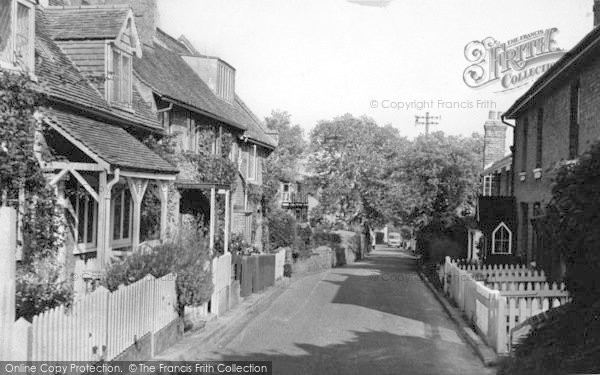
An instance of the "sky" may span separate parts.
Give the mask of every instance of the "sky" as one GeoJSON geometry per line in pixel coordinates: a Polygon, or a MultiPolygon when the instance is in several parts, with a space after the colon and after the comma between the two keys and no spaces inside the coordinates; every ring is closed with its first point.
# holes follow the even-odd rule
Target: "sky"
{"type": "Polygon", "coordinates": [[[557,28],[554,38],[558,47],[568,51],[593,28],[592,0],[336,0],[158,0],[161,28],[173,36],[185,35],[200,53],[218,56],[236,68],[236,91],[260,118],[268,116],[273,109],[287,110],[292,116],[292,121],[301,125],[307,132],[320,121],[347,113],[371,116],[381,125],[390,124],[411,138],[424,131],[423,126],[415,126],[415,116],[423,116],[426,112],[441,117],[432,128],[451,134],[469,135],[474,132],[482,132],[489,110],[502,111],[507,109],[530,85],[506,92],[497,84],[475,89],[467,86],[463,79],[464,70],[471,64],[465,57],[465,45],[491,36],[502,43],[537,30],[557,28]]]}

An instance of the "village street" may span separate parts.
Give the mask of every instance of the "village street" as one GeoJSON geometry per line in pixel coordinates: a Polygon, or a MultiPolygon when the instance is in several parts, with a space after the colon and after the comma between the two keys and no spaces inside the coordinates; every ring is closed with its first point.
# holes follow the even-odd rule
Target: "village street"
{"type": "Polygon", "coordinates": [[[403,251],[382,246],[378,248],[362,262],[297,279],[268,309],[254,319],[240,331],[221,339],[218,345],[204,345],[200,342],[190,342],[185,352],[179,354],[178,359],[193,360],[264,360],[273,361],[274,374],[297,374],[348,374],[368,373],[387,374],[485,374],[490,373],[458,334],[455,326],[415,271],[415,259],[403,251]]]}

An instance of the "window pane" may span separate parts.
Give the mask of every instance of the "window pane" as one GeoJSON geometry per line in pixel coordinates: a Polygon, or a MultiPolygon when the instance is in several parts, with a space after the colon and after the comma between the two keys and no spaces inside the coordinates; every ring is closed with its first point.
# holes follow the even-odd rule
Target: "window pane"
{"type": "Polygon", "coordinates": [[[77,215],[78,221],[78,243],[83,243],[84,241],[85,229],[85,199],[84,197],[81,197],[77,198],[77,206],[75,207],[77,215]]]}
{"type": "Polygon", "coordinates": [[[12,61],[11,50],[10,46],[11,30],[11,18],[12,6],[11,8],[12,0],[0,0],[0,59],[6,61],[12,61]]]}
{"type": "Polygon", "coordinates": [[[17,26],[15,42],[15,49],[17,54],[18,60],[27,66],[29,65],[30,57],[30,9],[22,4],[18,4],[17,9],[17,26]]]}
{"type": "Polygon", "coordinates": [[[122,88],[121,92],[122,96],[121,101],[125,103],[130,104],[131,102],[130,98],[131,94],[131,74],[130,76],[131,68],[131,59],[127,55],[122,55],[122,88]]]}
{"type": "Polygon", "coordinates": [[[95,238],[94,234],[95,230],[95,225],[96,201],[92,198],[88,199],[87,218],[87,226],[86,243],[95,243],[95,238]]]}
{"type": "Polygon", "coordinates": [[[113,74],[111,100],[117,102],[121,100],[120,93],[121,72],[121,68],[120,55],[116,50],[113,50],[112,56],[113,62],[112,61],[113,74]]]}
{"type": "Polygon", "coordinates": [[[123,217],[123,233],[122,238],[125,239],[130,237],[129,234],[131,214],[131,197],[130,192],[131,191],[127,190],[123,193],[125,194],[125,199],[123,209],[124,212],[123,217]]]}
{"type": "Polygon", "coordinates": [[[114,206],[113,221],[113,240],[117,240],[121,238],[121,230],[120,232],[121,224],[121,220],[122,198],[122,193],[118,193],[113,202],[114,206]]]}

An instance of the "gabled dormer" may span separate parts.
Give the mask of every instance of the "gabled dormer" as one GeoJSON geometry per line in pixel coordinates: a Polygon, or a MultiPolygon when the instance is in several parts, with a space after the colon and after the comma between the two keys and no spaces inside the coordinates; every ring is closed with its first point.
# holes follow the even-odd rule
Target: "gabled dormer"
{"type": "Polygon", "coordinates": [[[131,110],[133,89],[132,82],[132,64],[133,56],[142,57],[142,50],[132,11],[127,5],[107,6],[49,7],[45,11],[50,31],[54,40],[64,51],[83,74],[95,85],[111,106],[126,110],[131,110]]]}
{"type": "Polygon", "coordinates": [[[232,104],[235,99],[235,69],[230,65],[224,61],[216,57],[197,55],[183,55],[182,57],[188,64],[212,90],[218,97],[232,104]]]}
{"type": "Polygon", "coordinates": [[[34,68],[35,56],[34,50],[35,46],[35,2],[28,0],[0,0],[0,68],[5,69],[33,72],[34,68]]]}

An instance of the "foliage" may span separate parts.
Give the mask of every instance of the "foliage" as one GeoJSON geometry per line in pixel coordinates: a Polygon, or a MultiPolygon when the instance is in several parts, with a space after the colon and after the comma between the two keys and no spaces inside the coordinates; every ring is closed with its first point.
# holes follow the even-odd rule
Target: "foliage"
{"type": "Polygon", "coordinates": [[[200,152],[201,153],[196,153],[186,152],[181,155],[182,159],[194,165],[196,175],[195,180],[202,183],[215,183],[227,185],[233,189],[235,185],[235,178],[237,174],[237,169],[234,163],[228,159],[216,154],[200,152]]]}
{"type": "Polygon", "coordinates": [[[269,236],[270,251],[283,247],[290,247],[294,245],[296,233],[295,234],[296,221],[294,217],[284,210],[280,209],[272,210],[268,218],[269,236]]]}
{"type": "Polygon", "coordinates": [[[502,375],[559,374],[588,374],[600,372],[600,327],[600,301],[584,308],[580,305],[568,304],[545,312],[532,321],[532,329],[529,335],[518,344],[512,356],[504,359],[500,362],[498,374],[502,375]]]}
{"type": "Polygon", "coordinates": [[[266,205],[268,210],[275,207],[278,202],[276,199],[281,181],[296,182],[301,174],[301,161],[308,147],[307,142],[304,137],[303,129],[298,125],[292,125],[291,120],[291,116],[287,111],[273,110],[270,117],[265,118],[265,123],[268,128],[279,133],[279,141],[276,150],[268,157],[263,165],[263,195],[267,200],[266,205]]]}
{"type": "Polygon", "coordinates": [[[50,256],[40,259],[36,259],[27,264],[22,263],[17,267],[16,280],[16,315],[17,319],[22,317],[30,321],[35,316],[47,310],[62,305],[69,305],[72,300],[72,286],[70,282],[61,278],[64,274],[61,267],[56,259],[50,256]]]}
{"type": "Polygon", "coordinates": [[[185,306],[197,306],[209,300],[213,290],[212,275],[210,265],[211,257],[207,239],[201,236],[192,225],[188,226],[180,231],[180,235],[172,241],[167,242],[154,248],[150,252],[132,254],[119,263],[115,263],[108,270],[105,282],[108,290],[115,290],[121,285],[129,285],[150,274],[158,278],[174,272],[177,276],[176,284],[180,314],[185,306]]]}
{"type": "Polygon", "coordinates": [[[320,121],[310,134],[311,144],[311,153],[309,157],[309,165],[314,174],[312,181],[313,190],[320,190],[319,199],[322,215],[333,215],[337,221],[347,224],[352,222],[359,223],[369,222],[373,225],[382,225],[396,215],[386,196],[390,188],[390,167],[400,156],[400,151],[406,148],[406,139],[400,137],[396,129],[390,126],[380,127],[372,119],[365,117],[357,118],[347,114],[329,121],[320,121]]]}
{"type": "Polygon", "coordinates": [[[552,198],[547,207],[544,225],[548,241],[546,242],[548,254],[555,254],[561,257],[566,262],[566,283],[575,303],[587,305],[600,300],[600,280],[597,276],[600,272],[600,233],[598,229],[600,221],[600,142],[596,142],[574,165],[563,165],[557,172],[552,192],[552,198]]]}
{"type": "Polygon", "coordinates": [[[294,244],[293,245],[293,253],[297,255],[297,257],[301,258],[305,258],[309,257],[312,253],[311,246],[312,231],[309,225],[305,224],[296,224],[294,244]]]}
{"type": "Polygon", "coordinates": [[[243,235],[234,232],[231,236],[230,242],[229,249],[232,254],[243,255],[250,255],[255,253],[259,253],[258,249],[251,244],[247,243],[243,235]]]}

